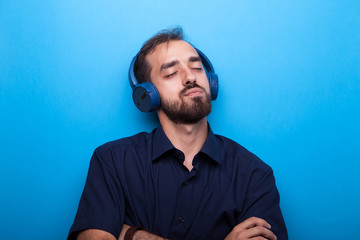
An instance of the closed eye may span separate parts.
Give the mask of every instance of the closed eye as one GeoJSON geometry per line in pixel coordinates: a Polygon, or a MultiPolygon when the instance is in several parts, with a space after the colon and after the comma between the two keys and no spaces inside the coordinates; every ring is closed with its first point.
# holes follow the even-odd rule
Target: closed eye
{"type": "Polygon", "coordinates": [[[170,78],[176,75],[177,73],[178,72],[173,72],[173,73],[166,75],[165,78],[170,78]]]}

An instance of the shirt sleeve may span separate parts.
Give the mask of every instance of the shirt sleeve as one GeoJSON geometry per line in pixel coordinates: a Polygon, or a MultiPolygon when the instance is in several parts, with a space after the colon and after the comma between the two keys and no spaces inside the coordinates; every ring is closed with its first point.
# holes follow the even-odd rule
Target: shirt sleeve
{"type": "Polygon", "coordinates": [[[279,204],[280,204],[280,198],[279,193],[275,184],[275,180],[272,169],[267,166],[254,169],[250,176],[250,180],[246,197],[244,205],[244,210],[238,219],[238,223],[239,223],[251,217],[258,217],[263,219],[267,221],[271,226],[271,231],[276,235],[278,240],[287,240],[288,238],[287,230],[279,204]]]}
{"type": "Polygon", "coordinates": [[[124,202],[125,202],[122,189],[121,184],[115,170],[111,152],[110,150],[104,152],[99,148],[95,150],[95,151],[91,159],[87,179],[80,201],[77,213],[75,219],[68,236],[68,240],[76,239],[77,232],[87,229],[100,229],[111,233],[117,239],[120,234],[124,219],[124,202]]]}

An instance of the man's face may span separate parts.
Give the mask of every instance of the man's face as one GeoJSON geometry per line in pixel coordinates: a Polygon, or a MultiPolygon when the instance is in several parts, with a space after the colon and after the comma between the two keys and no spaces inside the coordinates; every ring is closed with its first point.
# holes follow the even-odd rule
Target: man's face
{"type": "Polygon", "coordinates": [[[211,100],[209,84],[207,77],[200,58],[197,52],[189,43],[179,40],[167,42],[157,46],[154,52],[150,53],[146,58],[151,67],[151,71],[150,75],[152,82],[158,90],[161,98],[161,106],[159,110],[164,112],[170,120],[176,123],[195,123],[209,114],[211,110],[211,100]]]}

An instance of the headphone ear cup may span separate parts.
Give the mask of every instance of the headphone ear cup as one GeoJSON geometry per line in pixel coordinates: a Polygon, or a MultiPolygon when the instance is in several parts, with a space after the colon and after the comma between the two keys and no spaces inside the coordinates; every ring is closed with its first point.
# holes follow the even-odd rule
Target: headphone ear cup
{"type": "Polygon", "coordinates": [[[160,96],[158,91],[154,85],[152,83],[148,82],[143,82],[145,83],[137,84],[133,90],[133,100],[138,109],[143,112],[150,112],[159,108],[160,106],[160,96]]]}
{"type": "Polygon", "coordinates": [[[218,77],[217,74],[211,72],[207,72],[207,76],[209,81],[210,90],[211,94],[211,100],[215,100],[217,98],[219,85],[218,81],[218,77]]]}

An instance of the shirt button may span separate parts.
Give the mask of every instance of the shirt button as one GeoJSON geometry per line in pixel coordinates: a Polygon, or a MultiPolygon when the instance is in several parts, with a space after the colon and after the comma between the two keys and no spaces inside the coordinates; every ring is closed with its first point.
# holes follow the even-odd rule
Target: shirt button
{"type": "Polygon", "coordinates": [[[179,222],[183,223],[184,222],[184,218],[182,217],[180,217],[178,218],[179,222]]]}

